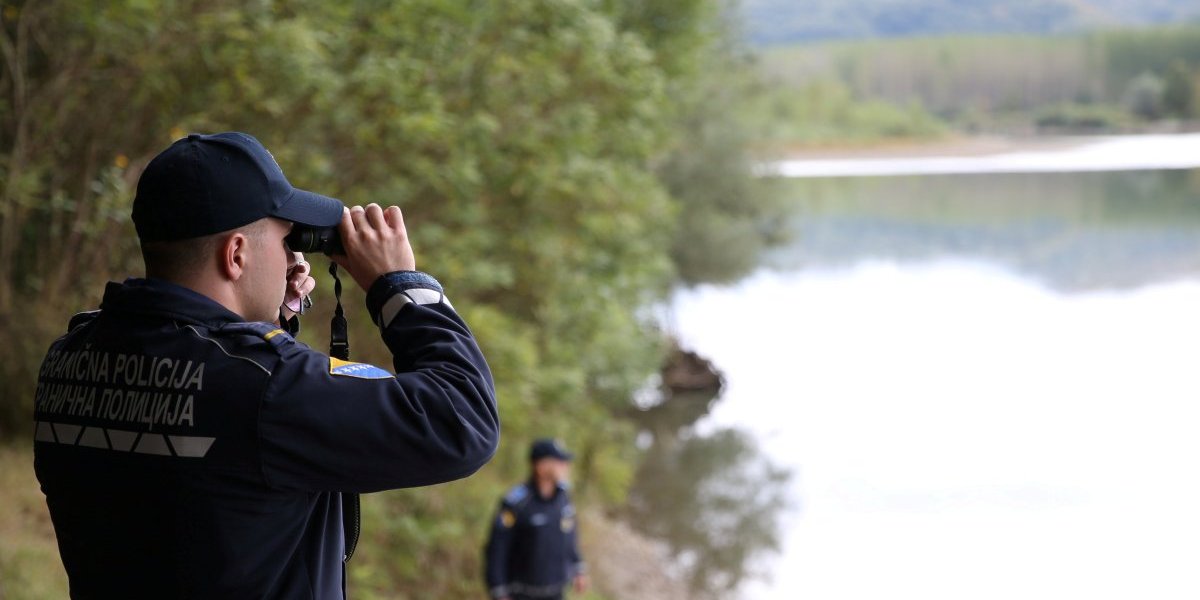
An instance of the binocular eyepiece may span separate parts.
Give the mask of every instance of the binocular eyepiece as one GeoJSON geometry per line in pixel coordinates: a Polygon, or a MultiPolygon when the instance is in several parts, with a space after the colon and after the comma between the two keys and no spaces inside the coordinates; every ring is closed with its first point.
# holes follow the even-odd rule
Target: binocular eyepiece
{"type": "Polygon", "coordinates": [[[321,252],[326,255],[345,254],[336,226],[327,228],[314,228],[296,224],[290,233],[285,237],[285,241],[291,251],[305,253],[321,252]]]}

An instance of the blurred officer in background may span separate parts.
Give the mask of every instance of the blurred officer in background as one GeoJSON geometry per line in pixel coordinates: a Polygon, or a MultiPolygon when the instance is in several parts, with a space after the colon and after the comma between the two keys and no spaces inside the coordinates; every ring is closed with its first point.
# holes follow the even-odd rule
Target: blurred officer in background
{"type": "Polygon", "coordinates": [[[558,441],[542,438],[532,444],[530,452],[531,474],[528,480],[509,491],[501,501],[485,551],[485,578],[491,598],[508,600],[561,599],[568,584],[573,583],[576,592],[586,592],[587,581],[577,543],[576,512],[567,490],[567,480],[572,456],[558,441]]]}
{"type": "Polygon", "coordinates": [[[132,216],[141,244],[147,278],[108,283],[99,310],[74,316],[65,335],[53,343],[42,366],[36,395],[35,471],[45,493],[73,598],[311,598],[325,600],[345,597],[345,566],[358,534],[356,493],[440,483],[470,475],[489,460],[498,444],[499,425],[491,373],[471,333],[433,277],[418,271],[400,209],[373,205],[346,210],[340,201],[292,187],[268,151],[249,134],[187,135],[150,161],[139,181],[132,216]],[[281,328],[281,305],[302,309],[301,298],[314,288],[308,269],[284,241],[292,227],[336,228],[345,253],[332,257],[367,293],[366,306],[393,358],[394,374],[376,366],[339,360],[302,345],[281,328]]]}

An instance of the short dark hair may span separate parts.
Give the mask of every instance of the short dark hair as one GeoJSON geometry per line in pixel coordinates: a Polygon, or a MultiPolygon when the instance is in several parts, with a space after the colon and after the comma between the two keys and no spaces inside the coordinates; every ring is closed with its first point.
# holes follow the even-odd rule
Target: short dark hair
{"type": "Polygon", "coordinates": [[[232,230],[183,240],[167,241],[140,242],[141,250],[147,278],[173,279],[190,274],[203,267],[227,234],[240,231],[254,241],[259,241],[266,218],[232,230]]]}

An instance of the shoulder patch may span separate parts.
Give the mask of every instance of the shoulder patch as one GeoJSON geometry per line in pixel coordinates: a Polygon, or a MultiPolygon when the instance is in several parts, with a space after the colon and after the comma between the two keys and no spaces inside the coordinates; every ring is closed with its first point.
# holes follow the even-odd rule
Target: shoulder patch
{"type": "Polygon", "coordinates": [[[507,504],[511,506],[516,506],[526,499],[529,493],[528,487],[524,484],[520,484],[511,489],[505,496],[503,500],[507,504]]]}
{"type": "Polygon", "coordinates": [[[364,379],[385,379],[394,377],[391,373],[386,370],[376,366],[364,363],[359,363],[346,361],[329,356],[330,365],[329,370],[330,375],[335,375],[359,378],[364,379]]]}

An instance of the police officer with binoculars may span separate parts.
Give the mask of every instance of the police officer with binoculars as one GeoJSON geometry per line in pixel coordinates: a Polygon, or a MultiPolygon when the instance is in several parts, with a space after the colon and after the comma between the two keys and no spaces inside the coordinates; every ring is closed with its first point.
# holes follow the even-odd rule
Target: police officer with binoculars
{"type": "Polygon", "coordinates": [[[180,138],[149,163],[139,181],[132,214],[146,267],[146,277],[107,284],[99,310],[76,315],[43,360],[36,395],[35,468],[49,507],[73,598],[345,598],[345,565],[357,536],[357,493],[441,483],[471,475],[491,458],[498,442],[499,424],[491,372],[471,333],[434,278],[417,270],[403,217],[398,207],[344,207],[340,201],[292,187],[270,153],[253,136],[234,132],[180,138]],[[316,283],[294,245],[325,252],[367,292],[366,306],[393,358],[392,370],[332,357],[305,346],[284,330],[316,283]]]}

